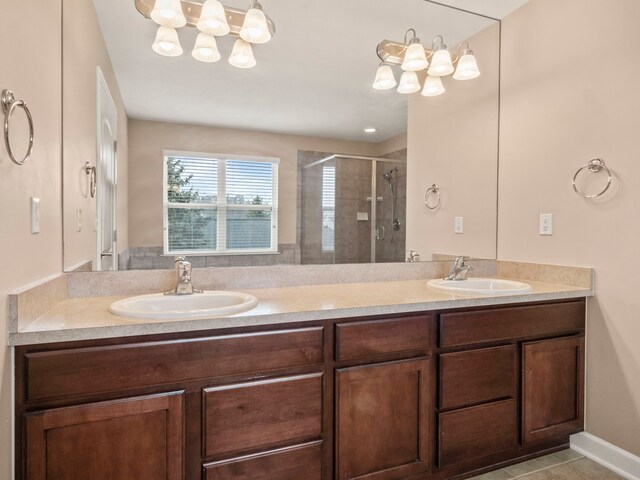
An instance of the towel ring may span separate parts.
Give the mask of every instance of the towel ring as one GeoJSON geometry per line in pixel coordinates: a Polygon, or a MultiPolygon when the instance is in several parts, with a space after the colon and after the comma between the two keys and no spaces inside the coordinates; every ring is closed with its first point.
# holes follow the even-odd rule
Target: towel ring
{"type": "Polygon", "coordinates": [[[574,176],[572,182],[573,188],[576,193],[581,197],[587,199],[591,199],[596,198],[601,196],[608,190],[611,185],[612,181],[612,175],[610,170],[602,159],[597,158],[591,160],[584,166],[579,169],[574,176]],[[603,170],[607,173],[608,177],[607,183],[604,189],[600,192],[596,194],[591,195],[587,195],[582,192],[578,188],[576,184],[576,180],[579,174],[587,168],[591,173],[597,173],[603,170]]]}
{"type": "Polygon", "coordinates": [[[4,121],[4,137],[6,148],[11,159],[16,165],[24,165],[31,155],[33,150],[34,142],[34,128],[32,116],[25,102],[21,100],[16,100],[11,90],[6,89],[2,91],[0,100],[1,102],[2,110],[5,116],[4,121]],[[11,146],[9,133],[10,119],[14,111],[18,107],[22,108],[27,116],[29,127],[29,146],[25,157],[21,160],[16,159],[11,146]]]}
{"type": "Polygon", "coordinates": [[[424,203],[427,208],[432,210],[436,209],[440,205],[441,199],[440,190],[438,185],[437,184],[433,184],[432,186],[427,189],[424,195],[424,203]],[[437,195],[437,199],[435,204],[430,206],[428,197],[431,192],[432,192],[437,195]]]}
{"type": "Polygon", "coordinates": [[[96,194],[96,168],[95,166],[91,166],[89,162],[85,162],[85,171],[88,176],[89,174],[90,188],[90,194],[91,198],[94,198],[96,194]]]}

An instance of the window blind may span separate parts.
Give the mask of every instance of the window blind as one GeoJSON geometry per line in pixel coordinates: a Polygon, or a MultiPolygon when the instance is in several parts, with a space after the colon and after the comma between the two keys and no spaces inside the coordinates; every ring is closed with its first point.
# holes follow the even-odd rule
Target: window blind
{"type": "Polygon", "coordinates": [[[168,254],[194,254],[272,253],[277,251],[278,159],[270,158],[172,152],[165,152],[164,185],[164,251],[168,254]]]}
{"type": "Polygon", "coordinates": [[[321,236],[322,251],[327,252],[333,252],[335,249],[335,185],[336,181],[335,176],[335,166],[324,165],[323,167],[322,184],[322,238],[321,236]]]}

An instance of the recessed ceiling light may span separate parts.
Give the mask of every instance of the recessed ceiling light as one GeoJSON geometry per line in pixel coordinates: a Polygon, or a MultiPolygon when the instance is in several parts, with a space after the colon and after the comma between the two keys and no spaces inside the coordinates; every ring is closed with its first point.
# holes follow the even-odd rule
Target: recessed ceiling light
{"type": "Polygon", "coordinates": [[[376,128],[370,127],[369,128],[365,128],[364,131],[366,133],[374,133],[378,130],[376,128]]]}

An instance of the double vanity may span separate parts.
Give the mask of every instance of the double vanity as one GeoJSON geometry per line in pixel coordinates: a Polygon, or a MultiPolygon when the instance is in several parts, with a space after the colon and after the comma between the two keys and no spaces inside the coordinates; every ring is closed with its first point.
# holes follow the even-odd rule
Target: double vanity
{"type": "MultiPolygon", "coordinates": [[[[257,299],[256,307],[227,317],[172,320],[163,317],[179,296],[98,297],[68,298],[10,335],[15,348],[16,477],[30,480],[106,478],[167,479],[244,480],[347,480],[436,479],[463,478],[565,447],[570,435],[583,427],[585,297],[592,295],[591,285],[566,285],[526,280],[529,293],[452,293],[427,286],[427,280],[397,280],[372,283],[291,286],[279,288],[238,288],[243,301],[257,299]],[[109,308],[124,314],[151,308],[160,309],[152,319],[114,315],[109,308]]],[[[457,282],[475,288],[525,288],[510,278],[457,282]]],[[[206,301],[207,293],[191,296],[189,301],[206,301]]]]}

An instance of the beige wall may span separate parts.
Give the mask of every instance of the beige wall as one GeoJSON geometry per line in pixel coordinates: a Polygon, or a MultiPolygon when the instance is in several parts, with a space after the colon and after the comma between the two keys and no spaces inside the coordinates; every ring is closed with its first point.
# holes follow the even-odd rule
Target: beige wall
{"type": "MultiPolygon", "coordinates": [[[[302,150],[369,155],[378,155],[378,144],[309,137],[176,124],[138,120],[129,120],[129,242],[131,247],[144,247],[159,246],[163,245],[162,228],[162,209],[163,195],[162,186],[163,162],[162,149],[275,157],[281,158],[279,170],[279,243],[296,244],[297,151],[302,150]]],[[[393,146],[402,142],[397,140],[393,146]]]]}
{"type": "MultiPolygon", "coordinates": [[[[469,39],[481,70],[481,77],[467,81],[456,81],[450,77],[443,80],[447,92],[437,97],[424,97],[417,92],[409,97],[407,200],[407,249],[416,250],[424,261],[432,260],[433,254],[469,255],[486,258],[496,258],[496,229],[499,87],[499,25],[497,23],[469,39]],[[441,203],[437,209],[430,210],[423,204],[424,192],[434,183],[440,187],[441,203]],[[464,218],[464,234],[454,234],[454,219],[457,215],[464,218]]],[[[433,204],[436,199],[431,195],[428,200],[433,204]]]]}
{"type": "MultiPolygon", "coordinates": [[[[499,226],[499,257],[503,259],[591,266],[596,269],[596,297],[588,303],[586,421],[587,431],[636,455],[640,454],[640,308],[636,281],[640,270],[638,206],[640,202],[640,163],[638,159],[638,133],[640,129],[640,94],[637,87],[640,70],[637,47],[640,43],[640,3],[636,0],[532,0],[503,22],[502,61],[501,134],[499,226]],[[602,157],[615,172],[614,187],[601,200],[587,201],[580,198],[572,191],[571,179],[577,169],[594,157],[602,157]],[[538,236],[538,217],[540,213],[554,213],[554,234],[550,237],[538,236]]],[[[598,176],[599,186],[607,179],[598,176]]]]}
{"type": "MultiPolygon", "coordinates": [[[[61,57],[60,34],[61,0],[22,0],[18,2],[5,1],[0,16],[0,45],[4,45],[0,73],[0,89],[8,88],[13,90],[18,98],[26,101],[32,113],[35,124],[35,146],[33,156],[27,164],[20,167],[13,164],[6,153],[4,142],[0,143],[0,389],[0,479],[11,479],[11,463],[10,358],[7,340],[6,298],[9,292],[32,282],[60,272],[62,263],[61,165],[60,117],[61,113],[61,57]],[[30,234],[30,196],[41,198],[41,234],[30,234]],[[25,19],[29,19],[29,28],[25,28],[25,19]]],[[[17,128],[24,120],[22,112],[14,114],[12,124],[16,127],[15,138],[16,144],[26,139],[26,130],[17,128]]]]}
{"type": "Polygon", "coordinates": [[[91,0],[64,0],[63,21],[63,126],[64,190],[64,270],[72,269],[96,257],[96,234],[95,230],[96,208],[96,198],[91,198],[88,192],[88,179],[84,167],[87,161],[96,166],[97,66],[101,68],[118,111],[118,242],[118,251],[125,249],[128,244],[127,191],[127,114],[91,0]],[[77,232],[77,208],[82,208],[82,232],[77,232]]]}

